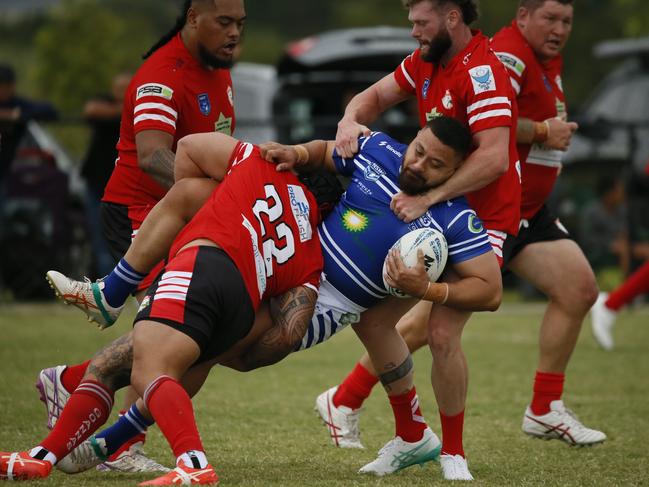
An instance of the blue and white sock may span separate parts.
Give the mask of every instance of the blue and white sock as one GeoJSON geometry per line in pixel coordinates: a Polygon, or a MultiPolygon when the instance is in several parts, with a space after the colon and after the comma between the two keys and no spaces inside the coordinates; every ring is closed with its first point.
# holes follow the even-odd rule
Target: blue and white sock
{"type": "Polygon", "coordinates": [[[148,421],[140,412],[134,403],[124,415],[120,416],[117,422],[94,436],[98,439],[104,439],[106,445],[107,455],[110,456],[117,452],[122,445],[135,436],[146,433],[148,427],[152,425],[154,421],[148,421]]]}
{"type": "Polygon", "coordinates": [[[116,308],[122,306],[130,294],[134,292],[147,274],[143,274],[135,271],[123,257],[115,268],[104,280],[105,285],[103,291],[107,303],[112,307],[116,308]]]}

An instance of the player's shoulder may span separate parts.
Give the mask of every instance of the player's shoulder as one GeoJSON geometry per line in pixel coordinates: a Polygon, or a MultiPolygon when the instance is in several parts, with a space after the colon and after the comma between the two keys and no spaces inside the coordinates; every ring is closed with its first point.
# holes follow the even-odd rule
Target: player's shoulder
{"type": "Polygon", "coordinates": [[[468,230],[471,233],[481,233],[483,230],[482,222],[478,217],[476,212],[470,205],[465,197],[461,196],[444,202],[439,203],[444,229],[446,231],[457,233],[463,233],[468,230]]]}
{"type": "Polygon", "coordinates": [[[390,161],[396,161],[400,164],[408,145],[403,144],[390,136],[382,132],[372,132],[370,135],[359,138],[359,156],[364,156],[383,163],[390,161]]]}
{"type": "Polygon", "coordinates": [[[533,59],[533,54],[530,48],[524,41],[520,34],[512,25],[502,28],[491,40],[491,48],[502,63],[508,68],[521,75],[529,64],[533,59]]]}

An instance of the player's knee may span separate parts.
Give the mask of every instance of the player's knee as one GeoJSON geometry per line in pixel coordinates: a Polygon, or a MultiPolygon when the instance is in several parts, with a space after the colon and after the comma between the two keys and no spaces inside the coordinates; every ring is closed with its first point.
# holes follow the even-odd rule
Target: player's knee
{"type": "Polygon", "coordinates": [[[550,297],[552,300],[561,304],[566,308],[581,312],[589,310],[595,302],[599,292],[596,280],[593,272],[588,268],[572,274],[571,278],[561,282],[553,289],[550,297]]]}
{"type": "Polygon", "coordinates": [[[455,348],[459,347],[459,337],[454,333],[452,329],[448,327],[438,326],[433,326],[428,331],[428,344],[434,357],[442,357],[450,354],[455,348]]]}

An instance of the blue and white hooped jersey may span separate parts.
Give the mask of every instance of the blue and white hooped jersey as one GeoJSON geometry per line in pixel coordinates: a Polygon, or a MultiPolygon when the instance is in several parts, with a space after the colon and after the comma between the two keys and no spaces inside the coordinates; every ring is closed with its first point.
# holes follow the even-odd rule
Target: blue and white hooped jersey
{"type": "Polygon", "coordinates": [[[326,279],[344,296],[360,307],[368,308],[387,295],[382,276],[383,263],[389,249],[403,234],[418,228],[431,227],[441,232],[447,239],[450,263],[459,263],[492,250],[482,223],[463,197],[457,198],[434,205],[420,218],[410,223],[406,223],[398,219],[390,208],[391,199],[399,191],[398,178],[402,162],[407,146],[380,132],[374,132],[369,136],[359,138],[360,150],[353,159],[343,159],[334,151],[334,161],[339,172],[351,176],[350,185],[335,208],[319,227],[326,279]]]}

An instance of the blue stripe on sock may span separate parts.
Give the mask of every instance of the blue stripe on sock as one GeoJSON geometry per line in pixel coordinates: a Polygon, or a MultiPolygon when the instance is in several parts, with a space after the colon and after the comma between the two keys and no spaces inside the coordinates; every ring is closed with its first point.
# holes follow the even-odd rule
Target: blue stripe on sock
{"type": "Polygon", "coordinates": [[[106,443],[107,455],[109,456],[113,454],[124,444],[129,440],[141,433],[146,431],[147,427],[154,423],[146,421],[134,404],[126,414],[120,417],[114,424],[97,434],[96,438],[103,438],[106,443]]]}
{"type": "Polygon", "coordinates": [[[107,302],[111,306],[115,308],[122,306],[130,294],[134,292],[146,275],[137,272],[122,258],[118,264],[108,276],[104,280],[104,287],[102,291],[107,302]]]}

